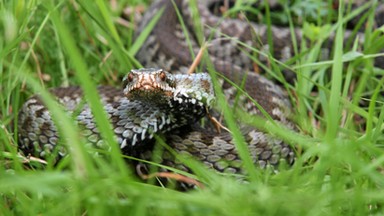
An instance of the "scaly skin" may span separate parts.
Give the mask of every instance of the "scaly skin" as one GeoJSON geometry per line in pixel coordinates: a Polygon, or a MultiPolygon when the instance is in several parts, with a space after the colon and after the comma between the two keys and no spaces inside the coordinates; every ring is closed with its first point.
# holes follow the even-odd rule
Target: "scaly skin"
{"type": "MultiPolygon", "coordinates": [[[[112,87],[102,86],[97,89],[103,101],[104,107],[111,123],[118,143],[125,154],[132,156],[136,148],[151,149],[150,143],[153,139],[153,135],[165,133],[187,124],[191,124],[203,117],[214,100],[214,94],[209,74],[173,75],[161,69],[141,69],[132,71],[124,78],[124,89],[120,90],[112,87]],[[181,110],[185,113],[180,114],[181,110]]],[[[26,101],[19,113],[19,147],[25,154],[44,158],[58,147],[59,156],[67,155],[64,146],[58,145],[60,137],[55,125],[51,118],[50,113],[37,94],[26,101]]],[[[79,87],[54,88],[50,92],[55,95],[58,101],[71,113],[76,110],[81,110],[76,118],[87,141],[99,148],[105,148],[95,124],[89,105],[80,103],[82,99],[82,92],[79,87]]]]}
{"type": "MultiPolygon", "coordinates": [[[[252,62],[240,49],[248,49],[239,46],[232,40],[215,39],[219,32],[237,37],[247,44],[254,45],[254,37],[247,36],[250,32],[248,25],[238,20],[226,20],[219,22],[219,18],[210,13],[207,6],[215,1],[198,1],[198,7],[201,17],[202,25],[215,26],[215,35],[208,49],[212,63],[216,71],[240,86],[244,86],[244,90],[258,103],[262,106],[273,119],[293,129],[295,126],[289,119],[292,112],[289,100],[281,88],[265,78],[251,71],[253,67],[252,62]],[[242,83],[244,76],[248,78],[242,83]],[[221,23],[218,27],[217,23],[221,23]]],[[[182,29],[171,1],[163,0],[156,2],[148,9],[139,28],[138,34],[162,7],[164,9],[163,14],[158,21],[147,40],[138,53],[137,58],[144,65],[170,69],[174,72],[185,73],[193,61],[190,51],[190,45],[196,56],[199,49],[198,42],[194,40],[197,36],[193,34],[193,30],[188,1],[176,0],[176,4],[188,29],[189,42],[186,38],[186,34],[182,29]]],[[[190,127],[180,129],[178,133],[174,133],[167,137],[167,143],[177,152],[193,156],[207,165],[221,172],[242,173],[241,162],[230,133],[225,131],[220,133],[209,128],[203,128],[198,124],[190,127]]],[[[253,162],[263,167],[268,164],[278,165],[280,160],[286,160],[288,164],[293,163],[295,155],[289,145],[267,134],[249,126],[239,125],[248,144],[253,162]]],[[[229,103],[233,105],[235,98],[239,108],[253,115],[263,115],[251,100],[244,95],[239,93],[231,84],[224,82],[222,87],[229,103]]],[[[177,166],[183,169],[189,170],[181,164],[175,164],[171,154],[166,153],[163,163],[172,166],[177,166]]],[[[289,31],[281,31],[274,29],[282,41],[290,36],[289,31]]],[[[254,25],[258,32],[263,34],[261,38],[265,38],[266,26],[254,25]]],[[[211,29],[205,27],[206,39],[212,33],[211,29]]],[[[206,57],[200,66],[205,67],[206,57]]],[[[287,48],[280,51],[285,52],[287,48]]],[[[280,48],[276,46],[276,51],[280,48]]]]}
{"type": "MultiPolygon", "coordinates": [[[[189,0],[174,0],[175,4],[186,27],[186,31],[183,29],[172,2],[167,0],[160,0],[154,2],[145,14],[139,26],[137,36],[160,9],[164,9],[163,13],[136,57],[143,65],[163,68],[185,74],[193,60],[193,56],[197,56],[201,43],[195,39],[199,38],[209,42],[209,58],[215,71],[240,86],[244,86],[244,91],[266,110],[273,119],[294,130],[295,126],[290,120],[291,106],[288,98],[279,86],[259,75],[253,70],[264,71],[259,62],[263,65],[270,65],[270,61],[284,62],[294,56],[292,33],[299,46],[304,38],[302,30],[298,28],[271,26],[271,32],[273,43],[273,50],[269,47],[268,42],[267,26],[263,24],[251,23],[239,20],[220,17],[211,10],[217,2],[222,4],[223,0],[196,0],[199,17],[197,21],[201,24],[203,36],[197,34],[200,29],[195,26],[189,0]],[[254,51],[243,45],[245,44],[259,51],[254,51]],[[256,58],[258,62],[250,58],[249,56],[256,58]],[[245,76],[247,81],[242,82],[245,76]],[[268,58],[270,54],[274,59],[268,58]]],[[[226,132],[218,133],[214,130],[201,128],[199,124],[180,129],[179,132],[168,136],[167,142],[176,152],[191,155],[200,160],[210,167],[222,172],[241,173],[241,161],[234,146],[231,134],[226,132]]],[[[295,155],[289,145],[257,129],[239,124],[248,145],[253,162],[263,167],[268,164],[277,165],[281,159],[285,159],[289,164],[293,163],[295,155]]],[[[237,104],[237,107],[251,114],[264,116],[247,97],[242,94],[228,82],[223,82],[223,90],[230,104],[237,104]]],[[[333,46],[334,34],[331,34],[322,47],[322,58],[329,59],[333,46]]],[[[189,170],[181,164],[175,164],[172,154],[167,153],[163,158],[163,163],[183,169],[189,170]]],[[[384,8],[382,3],[376,9],[376,23],[381,25],[384,8]]],[[[384,67],[383,57],[375,58],[375,66],[384,67]]],[[[344,34],[345,39],[356,36],[353,32],[346,30],[344,34]]],[[[365,42],[364,34],[358,33],[360,47],[365,42]]],[[[208,57],[204,57],[200,66],[205,71],[208,57]]],[[[356,5],[366,3],[366,1],[355,1],[356,5]]],[[[284,72],[289,75],[289,68],[283,68],[284,72]]],[[[288,79],[293,79],[291,75],[288,79]]]]}

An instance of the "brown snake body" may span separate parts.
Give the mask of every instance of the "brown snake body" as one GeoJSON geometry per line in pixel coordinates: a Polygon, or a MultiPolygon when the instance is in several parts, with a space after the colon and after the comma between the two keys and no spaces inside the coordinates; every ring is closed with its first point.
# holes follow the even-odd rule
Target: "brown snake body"
{"type": "MultiPolygon", "coordinates": [[[[259,65],[270,65],[270,61],[284,62],[294,56],[293,39],[299,44],[304,38],[302,29],[296,28],[292,30],[287,27],[271,26],[271,33],[273,41],[273,51],[268,44],[268,27],[264,24],[249,23],[243,20],[225,18],[216,15],[214,11],[225,4],[223,0],[200,0],[194,1],[198,10],[198,15],[193,15],[190,5],[193,1],[187,0],[175,0],[173,5],[172,1],[162,0],[154,2],[146,13],[139,27],[139,34],[157,13],[163,12],[146,41],[136,56],[143,65],[160,67],[172,71],[186,73],[198,52],[203,41],[208,41],[208,47],[209,59],[217,72],[239,85],[245,73],[247,78],[244,85],[244,90],[267,111],[273,119],[293,129],[295,125],[288,119],[292,111],[289,100],[280,87],[254,72],[254,69],[263,70],[259,65]],[[182,22],[177,15],[177,10],[182,18],[182,22]],[[267,57],[272,55],[274,59],[267,57]],[[294,33],[295,39],[291,38],[294,33]],[[194,18],[199,21],[194,22],[194,18]]],[[[177,151],[185,153],[201,160],[208,166],[220,171],[241,172],[239,168],[240,160],[236,152],[231,135],[226,132],[220,134],[213,130],[209,131],[197,127],[193,130],[171,136],[167,142],[177,151]]],[[[265,133],[248,126],[243,132],[254,163],[263,167],[267,164],[277,165],[280,159],[284,158],[291,164],[294,160],[294,152],[291,147],[265,133]]],[[[239,108],[251,114],[262,115],[253,103],[243,96],[240,96],[239,108]]],[[[224,82],[222,87],[231,105],[238,92],[231,84],[224,82]]],[[[325,60],[330,58],[334,35],[332,33],[323,46],[321,55],[325,60]]],[[[375,24],[379,26],[383,24],[384,5],[379,3],[375,13],[375,24]]],[[[352,31],[347,30],[343,33],[345,40],[356,37],[352,31]]],[[[375,66],[384,67],[383,57],[375,58],[375,66]]],[[[363,1],[355,1],[352,6],[356,8],[368,2],[363,1]]],[[[361,45],[364,41],[363,33],[357,33],[361,45]]],[[[207,63],[203,61],[200,65],[205,71],[207,63]]],[[[350,22],[352,26],[356,24],[358,17],[350,22]]],[[[169,164],[174,166],[173,161],[169,164]]]]}
{"type": "MultiPolygon", "coordinates": [[[[253,44],[253,37],[247,37],[251,30],[240,20],[225,20],[219,23],[219,18],[212,15],[208,9],[209,5],[216,1],[199,1],[198,7],[203,25],[214,26],[214,31],[207,27],[204,32],[206,38],[211,38],[212,34],[216,36],[209,46],[210,59],[216,70],[230,80],[240,85],[243,78],[247,77],[244,84],[244,90],[267,111],[272,118],[289,127],[295,128],[289,119],[291,105],[286,95],[279,86],[252,71],[253,66],[252,60],[245,55],[247,48],[239,46],[235,40],[221,39],[221,33],[235,37],[247,44],[253,44]]],[[[164,68],[175,72],[186,73],[193,60],[190,50],[196,55],[199,50],[196,40],[196,35],[192,34],[193,30],[189,8],[188,1],[175,1],[177,7],[180,11],[188,28],[188,32],[184,32],[178,19],[174,6],[171,1],[157,1],[147,11],[139,28],[140,33],[160,9],[164,9],[163,13],[144,44],[137,55],[138,60],[144,65],[164,68]],[[187,41],[186,34],[190,35],[187,41]]],[[[212,167],[219,171],[236,173],[241,172],[241,161],[238,155],[230,133],[224,131],[220,133],[212,129],[202,128],[198,125],[185,129],[179,133],[168,136],[168,144],[178,152],[193,156],[199,160],[203,161],[208,167],[212,167]]],[[[254,163],[263,167],[268,164],[277,165],[281,159],[286,159],[290,165],[294,159],[294,152],[287,144],[252,127],[243,126],[242,131],[248,145],[254,163]]],[[[260,111],[246,96],[239,94],[239,108],[251,114],[262,115],[260,111]]],[[[223,89],[228,101],[232,103],[238,92],[231,84],[224,82],[223,89]]],[[[280,32],[280,40],[287,40],[289,31],[280,32]]],[[[165,164],[175,166],[172,159],[168,160],[165,156],[165,164]]],[[[266,26],[259,26],[258,32],[265,32],[266,26]]]]}

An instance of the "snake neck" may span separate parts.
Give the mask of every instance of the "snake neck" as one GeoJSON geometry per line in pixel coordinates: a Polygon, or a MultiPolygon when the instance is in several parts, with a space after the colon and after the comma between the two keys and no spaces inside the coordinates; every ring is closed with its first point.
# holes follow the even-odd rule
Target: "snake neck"
{"type": "Polygon", "coordinates": [[[126,86],[124,92],[127,97],[122,98],[120,101],[106,108],[111,117],[111,121],[115,123],[114,127],[121,149],[128,149],[129,152],[136,144],[145,145],[153,138],[153,134],[165,133],[172,130],[195,122],[205,115],[207,109],[211,107],[214,101],[215,97],[211,80],[209,75],[205,73],[185,75],[174,75],[159,69],[145,69],[149,71],[143,72],[141,69],[138,78],[131,77],[126,79],[126,86]],[[151,76],[146,75],[150,72],[151,76]],[[164,72],[166,76],[161,75],[164,72]]]}
{"type": "Polygon", "coordinates": [[[176,114],[180,114],[180,116],[186,116],[187,119],[194,119],[202,115],[208,107],[208,110],[210,108],[215,98],[212,83],[209,74],[205,73],[193,74],[172,74],[162,69],[152,68],[143,68],[141,69],[133,70],[123,79],[124,90],[123,90],[128,100],[137,102],[142,104],[141,106],[155,107],[165,113],[176,114]]]}
{"type": "Polygon", "coordinates": [[[175,91],[173,93],[173,97],[171,97],[166,105],[162,106],[158,104],[157,106],[165,110],[169,110],[170,115],[176,118],[179,126],[183,126],[187,124],[190,124],[195,122],[205,115],[207,110],[211,108],[214,103],[215,99],[214,91],[210,77],[207,73],[200,73],[198,74],[178,74],[174,76],[176,83],[175,91]]]}

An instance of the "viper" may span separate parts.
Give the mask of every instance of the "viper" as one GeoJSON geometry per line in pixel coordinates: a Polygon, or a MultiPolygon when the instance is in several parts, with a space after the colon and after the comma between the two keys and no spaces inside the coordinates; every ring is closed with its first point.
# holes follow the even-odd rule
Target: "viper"
{"type": "MultiPolygon", "coordinates": [[[[124,154],[131,156],[150,160],[154,144],[154,136],[163,135],[166,143],[177,153],[192,156],[209,167],[221,172],[243,173],[242,163],[230,131],[224,130],[219,131],[210,126],[210,120],[200,121],[208,112],[220,119],[220,108],[213,106],[214,96],[212,82],[208,73],[187,73],[203,42],[208,41],[208,58],[204,58],[198,68],[202,70],[218,74],[220,86],[229,105],[250,114],[271,119],[295,131],[296,126],[290,119],[293,113],[289,98],[280,86],[260,75],[257,70],[274,61],[286,61],[294,55],[291,34],[296,34],[298,40],[303,40],[302,32],[298,29],[271,27],[274,42],[273,51],[267,41],[267,26],[218,16],[210,10],[221,0],[197,1],[198,15],[192,10],[188,0],[178,0],[174,1],[160,0],[152,4],[145,14],[137,30],[137,37],[143,32],[156,16],[160,16],[135,58],[147,69],[132,70],[125,76],[122,89],[104,86],[98,88],[106,112],[113,127],[116,141],[124,154]],[[275,59],[268,58],[271,52],[275,59]]],[[[67,154],[66,149],[60,144],[61,140],[49,111],[39,97],[35,95],[26,101],[19,113],[18,131],[19,135],[19,148],[25,154],[44,158],[56,150],[60,158],[67,154]]],[[[276,167],[282,159],[291,165],[294,161],[295,154],[291,145],[259,129],[238,122],[254,164],[263,167],[269,164],[276,167]]],[[[85,143],[90,143],[98,148],[106,148],[95,125],[91,111],[87,104],[83,103],[82,92],[79,87],[53,88],[51,92],[70,114],[79,111],[75,118],[82,131],[85,143]]],[[[160,162],[169,166],[189,170],[184,165],[176,161],[171,153],[165,152],[160,162]]],[[[353,32],[346,32],[346,38],[353,32]]],[[[226,127],[223,121],[221,126],[226,127]]]]}

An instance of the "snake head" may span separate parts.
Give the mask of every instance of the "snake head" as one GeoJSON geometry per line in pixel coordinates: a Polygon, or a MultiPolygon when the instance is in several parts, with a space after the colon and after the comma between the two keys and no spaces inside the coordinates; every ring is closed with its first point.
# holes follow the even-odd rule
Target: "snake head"
{"type": "Polygon", "coordinates": [[[124,77],[123,82],[124,90],[124,94],[131,100],[142,100],[155,103],[172,97],[175,90],[176,84],[174,76],[168,72],[164,71],[163,69],[147,68],[137,69],[131,70],[129,74],[124,77]]]}

